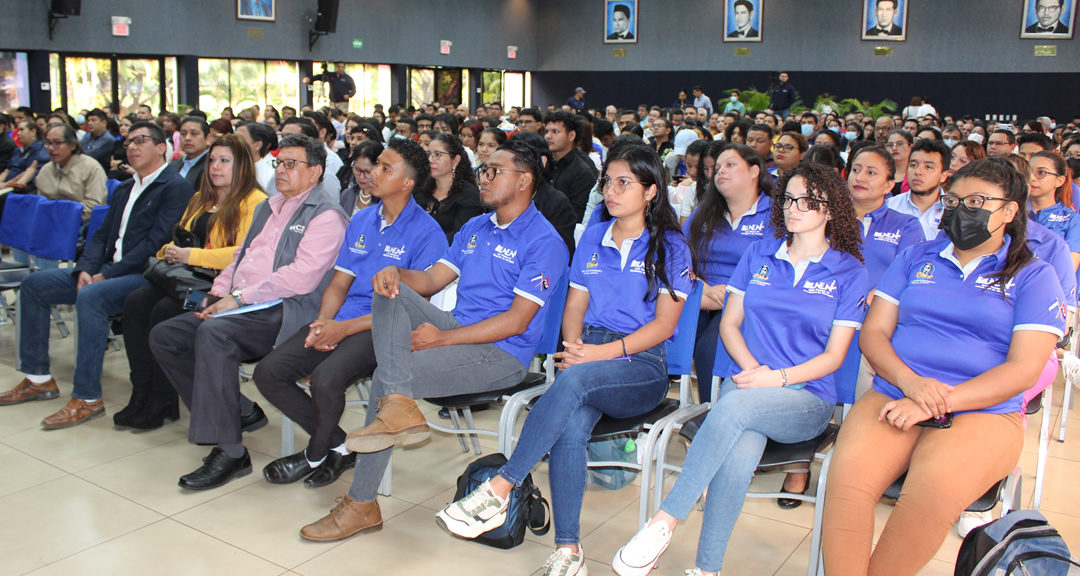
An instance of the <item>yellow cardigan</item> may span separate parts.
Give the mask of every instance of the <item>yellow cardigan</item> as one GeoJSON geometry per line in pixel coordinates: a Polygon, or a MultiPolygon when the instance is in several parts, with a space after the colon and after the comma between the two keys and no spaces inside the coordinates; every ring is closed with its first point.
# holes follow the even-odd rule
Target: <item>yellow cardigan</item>
{"type": "MultiPolygon", "coordinates": [[[[195,248],[191,250],[188,265],[222,270],[232,262],[237,248],[246,236],[252,222],[256,206],[267,198],[264,192],[254,189],[245,199],[240,208],[241,214],[240,225],[236,235],[236,245],[225,246],[225,231],[217,224],[210,230],[209,241],[210,248],[195,248]]],[[[185,212],[180,225],[186,229],[190,229],[196,219],[201,216],[202,212],[193,213],[185,212]]],[[[164,245],[157,254],[158,258],[164,258],[164,245]]]]}

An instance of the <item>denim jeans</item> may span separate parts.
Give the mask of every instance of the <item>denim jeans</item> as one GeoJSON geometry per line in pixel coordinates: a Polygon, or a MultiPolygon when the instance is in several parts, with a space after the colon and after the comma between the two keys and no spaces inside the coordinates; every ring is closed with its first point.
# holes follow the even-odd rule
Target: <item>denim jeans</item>
{"type": "MultiPolygon", "coordinates": [[[[603,414],[618,418],[630,417],[645,413],[657,406],[665,397],[669,387],[665,343],[632,355],[631,361],[619,360],[596,361],[574,366],[558,374],[552,385],[541,397],[526,419],[519,443],[508,462],[499,472],[502,477],[519,487],[535,465],[550,451],[549,469],[556,545],[577,545],[580,538],[579,516],[587,480],[586,448],[594,426],[603,414]]],[[[588,344],[605,344],[626,336],[600,328],[586,326],[581,339],[588,344]]]]}
{"type": "MultiPolygon", "coordinates": [[[[51,270],[59,268],[59,262],[60,261],[42,257],[35,257],[35,264],[39,270],[51,270]]],[[[12,257],[15,262],[26,264],[29,262],[29,256],[27,252],[13,248],[12,251],[12,257]]]]}
{"type": "Polygon", "coordinates": [[[733,528],[742,508],[746,493],[768,439],[784,443],[795,443],[813,438],[827,427],[833,412],[833,406],[808,391],[782,388],[737,389],[732,379],[724,379],[717,399],[691,445],[681,474],[660,508],[677,519],[685,519],[705,489],[709,490],[698,547],[697,567],[704,571],[719,572],[722,568],[723,556],[733,528]]]}
{"type": "Polygon", "coordinates": [[[121,314],[126,296],[148,282],[141,274],[131,274],[88,284],[81,291],[77,291],[77,278],[67,269],[37,271],[23,280],[18,300],[19,312],[19,370],[28,375],[44,375],[50,373],[49,338],[51,323],[51,306],[59,304],[75,304],[78,323],[73,397],[85,400],[101,398],[101,374],[109,327],[109,317],[121,314]]]}

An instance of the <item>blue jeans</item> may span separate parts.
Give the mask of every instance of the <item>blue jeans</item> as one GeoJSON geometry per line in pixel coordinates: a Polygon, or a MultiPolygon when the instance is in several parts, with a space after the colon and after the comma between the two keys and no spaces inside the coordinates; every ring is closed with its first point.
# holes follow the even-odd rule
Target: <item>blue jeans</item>
{"type": "MultiPolygon", "coordinates": [[[[57,260],[41,257],[35,257],[35,263],[38,268],[42,270],[51,270],[59,268],[59,261],[57,260]]],[[[12,248],[12,257],[14,261],[24,264],[29,263],[29,256],[27,252],[18,249],[12,248]]]]}
{"type": "MultiPolygon", "coordinates": [[[[573,366],[558,374],[550,389],[544,393],[526,419],[519,443],[508,462],[499,472],[502,477],[519,487],[536,464],[550,451],[549,469],[554,522],[556,528],[555,541],[556,545],[577,545],[580,539],[579,517],[587,479],[586,449],[594,426],[603,414],[618,418],[630,417],[645,413],[657,406],[667,394],[669,385],[666,360],[666,345],[662,343],[648,350],[632,355],[631,361],[619,360],[597,361],[573,366]]],[[[588,344],[605,344],[626,336],[601,328],[586,326],[581,339],[588,344]]]]}
{"type": "Polygon", "coordinates": [[[685,519],[705,489],[709,490],[698,547],[697,567],[707,572],[719,572],[722,568],[723,556],[733,528],[742,508],[747,491],[768,439],[784,443],[795,443],[810,439],[824,431],[832,416],[833,406],[808,391],[782,388],[737,389],[731,379],[724,379],[717,400],[691,444],[682,472],[660,508],[677,519],[685,519]]]}
{"type": "Polygon", "coordinates": [[[132,274],[89,284],[77,292],[77,278],[69,269],[34,272],[23,280],[18,300],[19,310],[19,371],[31,375],[50,374],[49,337],[51,322],[51,306],[61,304],[75,304],[78,323],[73,398],[88,400],[102,397],[100,380],[109,327],[109,317],[121,314],[126,296],[148,282],[141,274],[132,274]]]}

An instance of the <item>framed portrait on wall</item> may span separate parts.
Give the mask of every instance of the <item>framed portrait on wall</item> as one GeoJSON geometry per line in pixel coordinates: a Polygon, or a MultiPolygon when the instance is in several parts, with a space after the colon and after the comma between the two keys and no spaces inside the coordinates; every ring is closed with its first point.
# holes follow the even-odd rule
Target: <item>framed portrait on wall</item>
{"type": "Polygon", "coordinates": [[[638,21],[637,0],[605,0],[604,43],[613,44],[637,43],[637,29],[638,21]]]}
{"type": "Polygon", "coordinates": [[[1021,38],[1036,39],[1069,39],[1073,38],[1077,0],[1025,0],[1023,17],[1021,29],[1021,38]]]}
{"type": "Polygon", "coordinates": [[[864,7],[862,21],[862,40],[881,41],[906,41],[908,0],[863,0],[864,7]]]}
{"type": "Polygon", "coordinates": [[[725,0],[724,42],[762,42],[762,17],[764,0],[725,0]]]}
{"type": "Polygon", "coordinates": [[[268,21],[273,22],[276,18],[276,0],[237,0],[237,19],[242,20],[268,21]]]}

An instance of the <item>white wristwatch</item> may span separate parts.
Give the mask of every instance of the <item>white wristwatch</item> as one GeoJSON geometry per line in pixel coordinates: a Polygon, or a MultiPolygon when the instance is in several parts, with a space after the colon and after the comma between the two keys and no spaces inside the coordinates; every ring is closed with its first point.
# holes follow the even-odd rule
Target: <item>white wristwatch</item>
{"type": "Polygon", "coordinates": [[[232,291],[231,295],[236,302],[238,307],[243,307],[244,305],[242,298],[242,290],[239,289],[232,291]]]}

